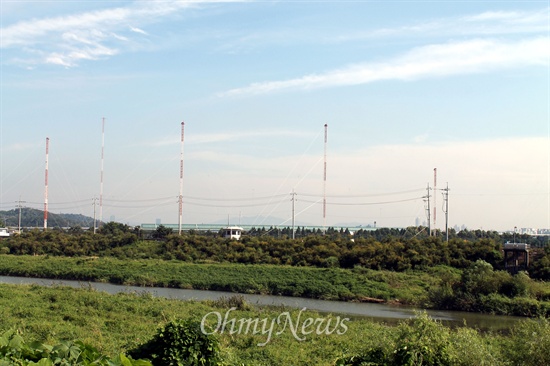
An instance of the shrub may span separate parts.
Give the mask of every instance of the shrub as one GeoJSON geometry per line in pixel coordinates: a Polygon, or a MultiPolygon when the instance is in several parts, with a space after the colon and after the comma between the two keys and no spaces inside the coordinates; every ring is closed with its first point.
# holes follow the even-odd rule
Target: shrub
{"type": "Polygon", "coordinates": [[[502,353],[491,343],[490,339],[482,337],[478,331],[474,329],[466,327],[461,327],[452,332],[452,347],[450,347],[449,352],[453,361],[453,366],[494,366],[504,364],[503,360],[498,360],[502,353]]]}
{"type": "Polygon", "coordinates": [[[537,320],[527,320],[521,323],[512,329],[511,336],[504,346],[503,351],[506,356],[510,360],[512,365],[533,366],[546,365],[550,365],[550,320],[542,318],[537,320]]]}
{"type": "Polygon", "coordinates": [[[340,358],[335,362],[335,366],[390,366],[391,364],[388,356],[385,352],[383,348],[377,347],[369,350],[363,354],[340,358]]]}
{"type": "Polygon", "coordinates": [[[439,366],[449,366],[453,364],[451,355],[449,349],[451,342],[450,331],[440,323],[430,318],[425,311],[417,315],[415,318],[400,324],[398,331],[399,335],[396,344],[396,348],[393,364],[405,366],[414,365],[439,366]]]}
{"type": "Polygon", "coordinates": [[[11,328],[0,336],[0,366],[21,365],[34,365],[47,366],[60,365],[83,366],[87,365],[110,366],[151,366],[150,362],[143,360],[134,360],[121,353],[112,359],[102,354],[95,348],[80,341],[62,341],[54,346],[35,342],[27,344],[19,331],[11,328]]]}
{"type": "Polygon", "coordinates": [[[211,335],[204,334],[201,330],[200,322],[190,319],[185,320],[172,321],[163,327],[159,329],[152,339],[133,350],[129,351],[130,355],[135,358],[142,358],[151,360],[153,366],[193,366],[198,365],[205,366],[218,365],[220,361],[218,340],[211,335]]]}
{"type": "Polygon", "coordinates": [[[216,300],[213,300],[209,303],[213,306],[221,308],[234,308],[237,310],[251,310],[252,306],[247,303],[243,295],[234,295],[229,297],[223,296],[216,300]]]}

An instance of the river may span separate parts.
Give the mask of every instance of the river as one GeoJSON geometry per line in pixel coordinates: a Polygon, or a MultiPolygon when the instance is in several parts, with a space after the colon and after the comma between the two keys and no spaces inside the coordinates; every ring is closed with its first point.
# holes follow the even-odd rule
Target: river
{"type": "MultiPolygon", "coordinates": [[[[304,308],[325,313],[329,313],[351,317],[363,317],[390,324],[394,324],[401,320],[413,317],[418,308],[399,305],[333,301],[281,296],[245,294],[241,294],[248,303],[257,306],[280,306],[299,309],[304,308]]],[[[216,300],[222,297],[229,297],[237,294],[225,292],[168,288],[128,286],[94,282],[18,277],[6,276],[0,276],[0,283],[13,284],[34,284],[46,286],[67,286],[77,288],[91,288],[111,294],[122,293],[148,293],[156,297],[184,300],[216,300]]],[[[465,325],[485,331],[506,331],[519,321],[526,319],[521,317],[503,316],[455,311],[426,310],[430,316],[449,326],[461,326],[465,325]]]]}

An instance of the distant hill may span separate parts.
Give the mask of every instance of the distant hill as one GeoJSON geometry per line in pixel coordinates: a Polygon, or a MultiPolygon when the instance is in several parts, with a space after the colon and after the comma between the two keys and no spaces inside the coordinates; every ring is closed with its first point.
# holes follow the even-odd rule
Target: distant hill
{"type": "MultiPolygon", "coordinates": [[[[48,215],[48,227],[73,227],[77,226],[84,227],[93,227],[93,218],[78,214],[56,214],[49,212],[48,215]]],[[[31,208],[22,208],[21,213],[21,227],[43,227],[44,219],[44,211],[31,208]]],[[[7,211],[0,211],[0,222],[4,222],[4,226],[17,227],[19,218],[19,208],[7,211]]]]}

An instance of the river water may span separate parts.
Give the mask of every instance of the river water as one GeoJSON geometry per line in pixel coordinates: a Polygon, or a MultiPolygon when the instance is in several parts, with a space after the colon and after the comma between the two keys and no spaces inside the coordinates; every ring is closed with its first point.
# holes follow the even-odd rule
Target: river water
{"type": "MultiPolygon", "coordinates": [[[[401,320],[413,317],[418,309],[413,307],[398,305],[332,301],[293,297],[267,295],[239,294],[243,296],[248,303],[257,306],[276,306],[300,309],[304,308],[321,312],[350,317],[364,317],[385,323],[394,324],[401,320]]],[[[156,297],[184,300],[216,300],[223,297],[229,297],[238,294],[225,292],[153,287],[144,287],[117,285],[104,283],[48,279],[5,276],[0,276],[0,283],[15,284],[34,284],[46,286],[67,286],[77,288],[90,288],[111,294],[122,293],[148,293],[156,297]]],[[[461,326],[465,324],[469,327],[477,328],[483,331],[507,331],[517,322],[526,319],[521,317],[503,316],[453,311],[426,310],[430,316],[449,326],[461,326]]]]}

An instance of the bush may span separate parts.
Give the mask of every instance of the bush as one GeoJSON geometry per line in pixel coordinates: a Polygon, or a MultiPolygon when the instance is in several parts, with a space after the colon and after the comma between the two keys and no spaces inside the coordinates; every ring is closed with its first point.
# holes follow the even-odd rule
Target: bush
{"type": "Polygon", "coordinates": [[[390,366],[391,364],[388,355],[385,353],[383,348],[378,347],[369,350],[363,354],[348,357],[344,357],[340,358],[336,361],[335,366],[390,366]]]}
{"type": "Polygon", "coordinates": [[[151,366],[150,362],[143,360],[134,360],[121,353],[112,359],[102,354],[95,348],[80,341],[63,341],[55,345],[51,345],[34,342],[27,344],[19,331],[11,328],[0,336],[0,366],[21,365],[36,365],[45,366],[62,365],[83,366],[87,365],[110,366],[151,366]]]}
{"type": "Polygon", "coordinates": [[[219,346],[217,339],[210,335],[202,333],[200,322],[190,319],[180,321],[173,321],[158,330],[156,335],[149,341],[128,353],[133,357],[138,358],[150,359],[154,366],[193,366],[198,365],[205,366],[218,365],[220,361],[219,346]]]}
{"type": "Polygon", "coordinates": [[[453,364],[449,349],[451,342],[450,331],[440,323],[430,318],[425,311],[419,314],[413,319],[401,324],[398,331],[399,335],[397,341],[393,365],[404,365],[449,366],[453,364]]]}
{"type": "Polygon", "coordinates": [[[411,366],[415,365],[432,366],[449,366],[457,364],[455,357],[459,353],[452,349],[453,345],[450,329],[429,317],[426,312],[421,312],[414,318],[401,323],[396,329],[397,337],[395,343],[392,341],[391,348],[380,346],[369,347],[366,351],[358,355],[339,358],[335,363],[336,366],[411,366]]]}
{"type": "Polygon", "coordinates": [[[252,306],[247,303],[243,295],[234,295],[229,297],[223,296],[216,300],[209,301],[212,306],[223,308],[228,308],[226,309],[234,308],[237,310],[251,310],[252,306]]]}
{"type": "Polygon", "coordinates": [[[512,329],[511,336],[506,344],[503,348],[503,352],[511,362],[512,365],[533,366],[546,365],[550,365],[550,320],[542,318],[537,320],[527,320],[512,329]]]}
{"type": "Polygon", "coordinates": [[[456,329],[452,334],[452,345],[449,350],[449,352],[453,361],[453,366],[493,366],[505,364],[499,357],[501,357],[501,353],[497,347],[498,346],[492,344],[490,338],[486,338],[480,335],[479,331],[466,327],[461,327],[456,329]]]}

